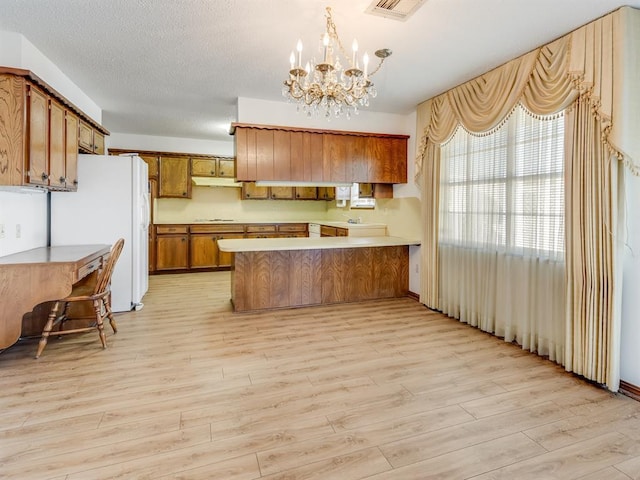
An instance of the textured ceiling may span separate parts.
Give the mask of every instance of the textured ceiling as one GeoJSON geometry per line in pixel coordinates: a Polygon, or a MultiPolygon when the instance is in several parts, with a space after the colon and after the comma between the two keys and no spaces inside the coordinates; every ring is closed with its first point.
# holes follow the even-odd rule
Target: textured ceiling
{"type": "Polygon", "coordinates": [[[221,140],[230,140],[221,126],[235,119],[237,97],[282,101],[281,88],[289,67],[288,57],[299,37],[308,46],[315,45],[324,28],[324,8],[331,5],[340,37],[347,48],[356,36],[362,51],[389,48],[394,52],[374,79],[379,93],[369,110],[392,113],[408,113],[422,101],[551,40],[622,5],[640,6],[639,0],[428,0],[406,23],[363,13],[371,0],[0,0],[0,30],[21,33],[50,59],[103,109],[103,125],[113,132],[221,140]]]}

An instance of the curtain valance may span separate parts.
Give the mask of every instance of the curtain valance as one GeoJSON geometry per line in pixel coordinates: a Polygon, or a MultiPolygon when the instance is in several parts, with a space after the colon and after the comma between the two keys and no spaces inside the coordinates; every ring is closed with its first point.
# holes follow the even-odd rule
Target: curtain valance
{"type": "Polygon", "coordinates": [[[632,118],[633,101],[638,95],[632,93],[628,85],[638,66],[636,62],[624,61],[633,58],[625,39],[631,35],[639,35],[628,17],[637,12],[627,6],[582,27],[571,33],[418,105],[418,143],[416,163],[416,176],[422,172],[427,142],[442,144],[461,126],[470,132],[479,134],[493,130],[501,124],[519,102],[536,115],[548,115],[567,109],[579,96],[589,102],[593,113],[600,119],[603,130],[603,140],[620,159],[625,154],[628,164],[640,151],[640,142],[625,134],[623,120],[639,121],[632,118]]]}

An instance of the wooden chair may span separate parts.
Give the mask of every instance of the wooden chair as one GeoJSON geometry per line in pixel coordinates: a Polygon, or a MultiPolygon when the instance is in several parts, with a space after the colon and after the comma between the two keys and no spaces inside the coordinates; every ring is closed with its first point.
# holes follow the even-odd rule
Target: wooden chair
{"type": "Polygon", "coordinates": [[[52,334],[61,335],[97,330],[103,347],[106,348],[106,337],[104,331],[104,319],[108,318],[113,332],[117,334],[117,326],[111,310],[111,279],[114,268],[124,245],[124,239],[120,238],[113,246],[105,265],[98,273],[95,284],[90,290],[85,286],[75,287],[70,296],[55,301],[49,315],[40,340],[35,358],[39,358],[47,343],[49,337],[56,325],[59,329],[52,334]],[[77,302],[91,302],[95,315],[95,321],[86,327],[63,330],[64,322],[71,320],[78,320],[78,318],[67,317],[67,312],[70,304],[77,302]]]}

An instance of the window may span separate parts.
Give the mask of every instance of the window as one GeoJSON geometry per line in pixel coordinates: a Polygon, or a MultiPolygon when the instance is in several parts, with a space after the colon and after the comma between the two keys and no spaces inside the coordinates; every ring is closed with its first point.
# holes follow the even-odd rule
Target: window
{"type": "Polygon", "coordinates": [[[564,252],[564,162],[563,158],[564,120],[562,114],[545,118],[535,118],[519,105],[505,123],[494,132],[481,136],[471,135],[462,128],[441,148],[440,221],[439,241],[443,243],[519,254],[530,253],[540,256],[562,257],[564,252]]]}

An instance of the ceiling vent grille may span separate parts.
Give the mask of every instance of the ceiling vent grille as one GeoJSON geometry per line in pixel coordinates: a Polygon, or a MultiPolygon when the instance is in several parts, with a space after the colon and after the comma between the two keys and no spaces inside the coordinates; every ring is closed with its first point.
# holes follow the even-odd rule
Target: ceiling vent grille
{"type": "Polygon", "coordinates": [[[401,21],[407,20],[426,0],[374,0],[370,6],[366,10],[367,13],[401,21]]]}

